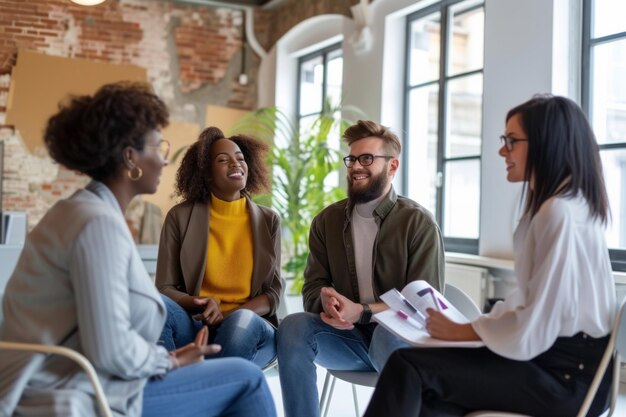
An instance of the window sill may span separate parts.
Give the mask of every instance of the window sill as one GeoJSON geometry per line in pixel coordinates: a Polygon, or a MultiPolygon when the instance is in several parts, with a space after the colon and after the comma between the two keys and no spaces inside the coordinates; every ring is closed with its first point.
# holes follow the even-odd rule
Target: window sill
{"type": "Polygon", "coordinates": [[[461,264],[481,267],[499,269],[513,272],[514,266],[513,260],[488,257],[477,255],[453,252],[446,252],[445,258],[447,263],[461,264]]]}

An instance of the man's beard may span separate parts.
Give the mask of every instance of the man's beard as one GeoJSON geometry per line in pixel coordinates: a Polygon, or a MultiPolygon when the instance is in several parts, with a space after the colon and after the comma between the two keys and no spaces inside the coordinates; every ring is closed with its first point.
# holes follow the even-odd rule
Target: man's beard
{"type": "Polygon", "coordinates": [[[347,178],[348,186],[348,198],[355,204],[360,204],[369,202],[380,197],[386,189],[389,182],[388,171],[388,167],[384,167],[386,168],[380,173],[376,175],[370,175],[369,184],[365,188],[357,189],[353,186],[353,180],[349,174],[347,178]]]}

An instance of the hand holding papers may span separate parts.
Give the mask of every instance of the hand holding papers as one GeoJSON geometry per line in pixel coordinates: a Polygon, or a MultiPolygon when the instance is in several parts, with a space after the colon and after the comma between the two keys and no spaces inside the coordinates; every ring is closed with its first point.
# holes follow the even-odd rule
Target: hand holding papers
{"type": "Polygon", "coordinates": [[[437,291],[426,282],[421,280],[409,283],[401,292],[395,289],[390,290],[380,297],[390,308],[373,316],[373,320],[376,321],[388,330],[413,345],[418,346],[445,347],[478,347],[485,345],[479,341],[466,341],[460,342],[440,340],[432,338],[425,329],[425,322],[427,315],[426,310],[430,307],[439,311],[450,319],[458,323],[469,323],[468,319],[437,291]]]}

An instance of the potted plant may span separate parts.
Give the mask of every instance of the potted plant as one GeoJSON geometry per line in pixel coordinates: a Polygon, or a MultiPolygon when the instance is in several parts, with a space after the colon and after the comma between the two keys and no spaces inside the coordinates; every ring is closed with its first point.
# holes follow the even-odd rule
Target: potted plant
{"type": "Polygon", "coordinates": [[[315,215],[327,205],[345,197],[345,188],[338,185],[329,186],[327,180],[330,174],[339,169],[341,157],[339,150],[330,148],[327,140],[332,134],[338,136],[351,124],[340,116],[339,109],[325,105],[322,113],[306,126],[300,126],[276,107],[263,108],[246,115],[234,127],[235,133],[247,133],[273,144],[268,161],[272,169],[272,181],[271,206],[280,214],[283,230],[283,270],[294,279],[290,287],[291,293],[300,294],[304,280],[303,275],[308,254],[308,241],[310,225],[315,215]]]}

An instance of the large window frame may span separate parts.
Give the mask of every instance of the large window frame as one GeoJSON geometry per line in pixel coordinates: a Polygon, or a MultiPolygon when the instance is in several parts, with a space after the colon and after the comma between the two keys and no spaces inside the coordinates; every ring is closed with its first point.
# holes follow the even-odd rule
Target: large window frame
{"type": "MultiPolygon", "coordinates": [[[[446,168],[451,164],[466,161],[477,161],[479,165],[478,186],[480,190],[480,178],[482,174],[482,148],[476,155],[446,156],[446,150],[450,121],[449,94],[450,90],[449,85],[453,81],[484,73],[484,54],[482,66],[478,69],[456,72],[450,75],[450,44],[452,19],[466,13],[485,8],[485,1],[454,14],[453,7],[467,0],[443,0],[434,4],[419,10],[407,16],[406,21],[406,40],[405,63],[403,133],[403,164],[406,168],[411,163],[410,158],[411,141],[409,137],[410,99],[411,90],[431,86],[438,88],[437,113],[436,209],[435,216],[442,231],[447,251],[474,254],[478,254],[480,234],[480,202],[478,209],[478,237],[474,239],[446,236],[445,229],[446,202],[444,197],[446,193],[446,168]],[[412,84],[410,79],[411,51],[411,26],[413,22],[425,18],[436,13],[440,13],[439,72],[438,78],[434,80],[412,84]]],[[[409,178],[408,169],[403,169],[402,174],[403,194],[408,195],[409,178]]],[[[483,111],[484,104],[481,103],[481,138],[482,140],[483,111]]],[[[484,86],[480,96],[484,98],[484,86]]]]}
{"type": "Polygon", "coordinates": [[[328,95],[328,69],[329,55],[342,50],[342,43],[338,42],[302,56],[298,58],[297,73],[297,83],[296,106],[297,121],[299,127],[302,119],[321,114],[324,109],[324,103],[326,102],[328,95]],[[316,112],[311,112],[303,114],[301,111],[302,78],[302,68],[304,64],[320,57],[322,58],[323,72],[322,90],[320,107],[320,111],[316,112]]]}
{"type": "MultiPolygon", "coordinates": [[[[593,125],[593,83],[594,75],[593,70],[594,48],[601,45],[606,45],[610,43],[622,40],[626,40],[626,31],[614,32],[596,37],[593,36],[594,0],[583,0],[582,27],[581,79],[581,105],[589,120],[593,125]]],[[[609,248],[612,267],[614,271],[626,271],[626,248],[609,248]]],[[[620,142],[606,143],[599,143],[600,152],[612,150],[622,150],[626,151],[626,136],[620,142]]],[[[613,217],[620,214],[612,213],[613,217]]]]}

